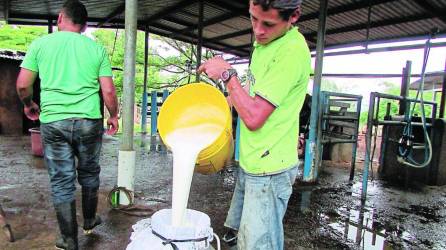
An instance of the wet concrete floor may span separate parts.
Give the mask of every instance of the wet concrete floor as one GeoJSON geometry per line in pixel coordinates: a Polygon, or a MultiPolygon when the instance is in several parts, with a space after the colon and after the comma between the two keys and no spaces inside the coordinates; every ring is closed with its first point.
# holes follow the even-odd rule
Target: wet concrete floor
{"type": "MultiPolygon", "coordinates": [[[[414,186],[408,189],[392,186],[383,181],[377,180],[369,182],[369,190],[366,203],[361,203],[361,177],[359,171],[353,183],[348,183],[348,169],[330,163],[320,175],[319,182],[315,185],[307,185],[298,181],[295,186],[284,221],[286,249],[446,249],[446,187],[414,186]]],[[[48,176],[42,159],[30,155],[30,136],[14,137],[0,136],[0,203],[6,214],[6,219],[11,226],[16,239],[13,243],[8,242],[4,234],[0,231],[0,249],[54,249],[54,243],[57,233],[55,214],[50,200],[48,176]]],[[[137,221],[145,217],[132,216],[110,208],[107,199],[108,193],[116,185],[119,142],[116,138],[106,137],[104,141],[101,163],[102,167],[99,210],[104,222],[92,236],[85,237],[79,229],[80,249],[125,249],[132,231],[131,226],[137,221]]],[[[172,182],[171,155],[167,153],[150,152],[149,146],[140,146],[140,137],[136,136],[135,147],[137,154],[137,162],[135,179],[136,203],[156,209],[168,208],[171,201],[171,186],[172,182]]],[[[214,231],[221,237],[224,232],[223,224],[230,201],[235,182],[234,175],[234,168],[229,168],[221,173],[209,176],[195,174],[192,184],[188,207],[206,213],[210,216],[214,231]]],[[[82,224],[79,190],[78,186],[77,207],[78,222],[82,224]]],[[[230,249],[223,245],[223,249],[230,249]]]]}

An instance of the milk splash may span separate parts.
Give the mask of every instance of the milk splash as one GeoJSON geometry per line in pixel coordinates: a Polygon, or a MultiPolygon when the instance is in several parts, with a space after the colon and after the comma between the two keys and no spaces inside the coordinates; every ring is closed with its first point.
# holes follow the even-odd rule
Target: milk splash
{"type": "Polygon", "coordinates": [[[212,123],[205,123],[205,124],[177,129],[173,131],[166,136],[166,142],[171,148],[173,155],[173,182],[172,205],[172,226],[185,226],[184,216],[187,206],[190,190],[192,178],[197,157],[199,153],[217,139],[224,128],[222,126],[212,123]]]}

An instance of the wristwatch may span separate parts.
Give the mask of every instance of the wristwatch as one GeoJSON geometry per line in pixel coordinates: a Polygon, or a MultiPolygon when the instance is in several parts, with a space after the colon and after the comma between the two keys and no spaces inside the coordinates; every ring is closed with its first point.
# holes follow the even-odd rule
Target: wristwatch
{"type": "Polygon", "coordinates": [[[222,72],[220,78],[224,83],[225,84],[227,84],[230,79],[234,76],[237,76],[237,71],[235,69],[231,68],[229,69],[228,69],[222,72]]]}

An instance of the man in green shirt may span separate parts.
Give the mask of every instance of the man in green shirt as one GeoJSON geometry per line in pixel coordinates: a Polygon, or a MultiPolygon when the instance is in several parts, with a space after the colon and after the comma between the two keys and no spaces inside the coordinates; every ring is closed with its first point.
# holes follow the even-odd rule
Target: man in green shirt
{"type": "Polygon", "coordinates": [[[100,107],[100,90],[111,117],[107,121],[109,128],[107,133],[111,135],[116,133],[118,129],[118,107],[115,89],[113,83],[110,63],[105,49],[89,38],[80,34],[86,29],[88,15],[85,6],[77,0],[68,0],[64,4],[57,21],[58,32],[44,36],[36,40],[31,44],[21,65],[21,69],[17,81],[17,89],[19,96],[23,103],[25,115],[32,120],[40,119],[42,140],[44,148],[44,158],[49,172],[53,204],[55,208],[61,236],[56,243],[56,247],[63,249],[78,249],[75,191],[75,185],[76,177],[82,188],[82,212],[84,219],[83,229],[86,234],[90,233],[93,228],[101,223],[100,217],[96,215],[98,196],[100,166],[99,159],[102,144],[103,122],[100,107]],[[41,100],[40,107],[32,101],[32,86],[38,74],[41,80],[41,100]],[[74,166],[76,157],[78,165],[74,166]]]}
{"type": "Polygon", "coordinates": [[[201,65],[198,71],[206,73],[213,80],[223,80],[229,93],[229,100],[236,109],[242,121],[240,136],[240,167],[237,182],[225,226],[231,229],[224,237],[228,241],[231,237],[237,240],[237,248],[245,250],[256,249],[284,249],[283,226],[282,222],[292,190],[292,186],[296,178],[298,161],[297,148],[298,143],[299,113],[304,101],[311,68],[311,56],[304,38],[293,24],[300,18],[302,0],[251,0],[249,9],[255,40],[248,78],[249,90],[245,92],[236,76],[237,72],[219,56],[211,59],[201,65]]]}

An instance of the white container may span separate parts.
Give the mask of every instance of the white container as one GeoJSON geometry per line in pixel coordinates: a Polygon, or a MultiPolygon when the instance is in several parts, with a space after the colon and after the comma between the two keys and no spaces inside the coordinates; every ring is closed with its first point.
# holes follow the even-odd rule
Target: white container
{"type": "Polygon", "coordinates": [[[130,238],[131,241],[126,250],[168,250],[173,249],[173,245],[174,243],[179,250],[208,250],[213,249],[210,244],[213,239],[213,231],[210,224],[210,220],[209,216],[201,212],[195,210],[187,209],[185,216],[186,226],[178,227],[171,226],[172,210],[170,209],[164,209],[157,212],[149,219],[143,219],[132,226],[134,231],[130,238]],[[200,241],[175,242],[177,240],[191,240],[193,239],[204,239],[200,241]],[[172,244],[167,241],[172,239],[172,244]],[[155,235],[156,232],[159,236],[155,235]]]}

